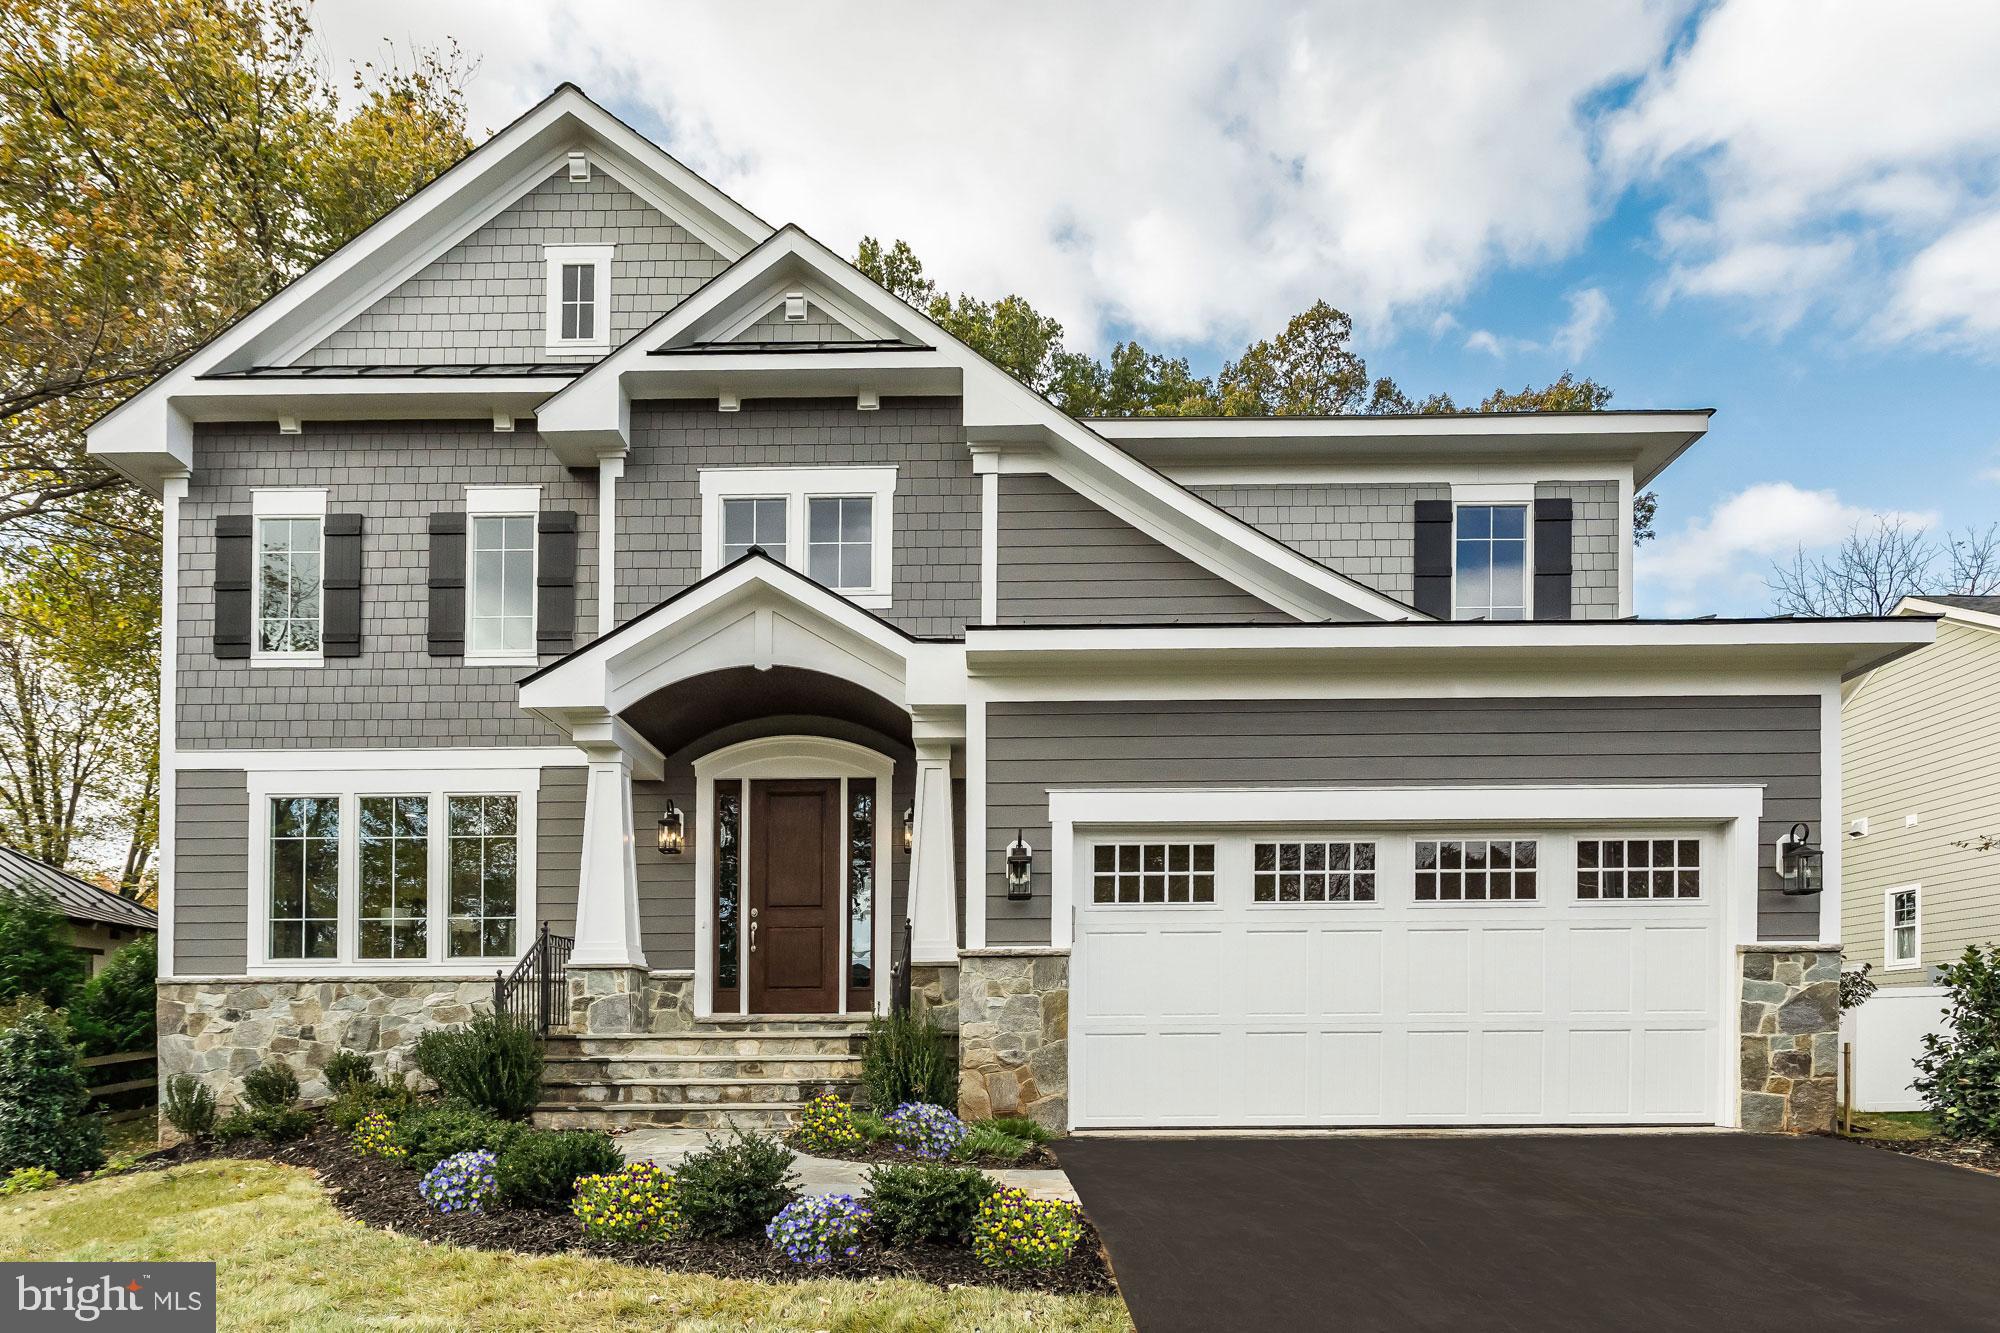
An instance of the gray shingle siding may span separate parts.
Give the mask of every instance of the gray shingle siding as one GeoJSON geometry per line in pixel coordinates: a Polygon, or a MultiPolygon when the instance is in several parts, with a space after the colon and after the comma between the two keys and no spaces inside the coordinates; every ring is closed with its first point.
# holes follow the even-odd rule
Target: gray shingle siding
{"type": "Polygon", "coordinates": [[[1055,787],[1456,785],[1468,783],[1740,783],[1765,786],[1760,859],[1759,935],[1765,939],[1814,938],[1818,927],[1818,900],[1783,896],[1771,868],[1773,840],[1796,820],[1820,826],[1820,700],[1816,696],[1724,697],[1026,702],[987,705],[987,937],[990,944],[1047,944],[1050,912],[1048,790],[1055,787]],[[1012,903],[1005,898],[1004,847],[1018,826],[1038,853],[1033,900],[1012,903]]]}
{"type": "Polygon", "coordinates": [[[467,485],[539,484],[543,509],[577,511],[577,642],[585,641],[596,624],[596,474],[570,472],[556,463],[531,428],[496,434],[488,422],[307,423],[301,436],[280,436],[271,423],[198,426],[194,472],[181,512],[177,735],[183,748],[551,744],[563,740],[552,728],[520,711],[514,687],[522,668],[476,667],[427,655],[429,520],[432,511],[463,510],[467,485]],[[250,513],[254,488],[325,487],[329,513],[363,514],[362,655],[313,668],[264,668],[215,658],[213,645],[215,518],[250,513]]]}
{"type": "MultiPolygon", "coordinates": [[[[1414,598],[1413,505],[1420,500],[1451,500],[1450,484],[1352,483],[1285,483],[1193,486],[1197,494],[1280,541],[1386,595],[1408,603],[1414,598]]],[[[1619,560],[1618,488],[1615,482],[1538,482],[1534,491],[1538,498],[1568,497],[1573,500],[1572,559],[1572,615],[1579,620],[1618,616],[1619,560]]]]}
{"type": "Polygon", "coordinates": [[[460,364],[546,360],[546,244],[614,244],[611,280],[611,345],[622,344],[727,266],[721,255],[594,165],[588,182],[570,182],[564,166],[437,259],[295,361],[300,365],[460,364]]]}
{"type": "Polygon", "coordinates": [[[879,411],[857,412],[852,398],[821,400],[746,400],[738,413],[718,413],[714,400],[636,403],[633,407],[632,448],[617,492],[619,545],[617,616],[622,623],[701,577],[701,470],[706,467],[772,466],[793,467],[893,465],[897,468],[891,606],[879,614],[915,635],[954,635],[978,618],[980,591],[980,489],[966,444],[958,398],[885,398],[879,411]]]}
{"type": "Polygon", "coordinates": [[[808,300],[807,320],[795,322],[785,320],[783,302],[732,341],[747,342],[845,343],[858,340],[854,332],[817,304],[808,300]]]}
{"type": "Polygon", "coordinates": [[[246,776],[241,770],[192,770],[175,774],[174,827],[174,893],[170,916],[173,935],[173,968],[176,975],[242,975],[247,968],[248,824],[246,776]]]}
{"type": "Polygon", "coordinates": [[[1572,502],[1572,614],[1575,619],[1616,619],[1619,614],[1619,565],[1621,539],[1617,482],[1538,482],[1534,491],[1537,498],[1569,498],[1572,502]]]}
{"type": "Polygon", "coordinates": [[[1128,524],[1051,476],[1035,474],[1002,474],[999,483],[997,614],[1001,624],[1290,622],[1292,618],[1128,524]]]}

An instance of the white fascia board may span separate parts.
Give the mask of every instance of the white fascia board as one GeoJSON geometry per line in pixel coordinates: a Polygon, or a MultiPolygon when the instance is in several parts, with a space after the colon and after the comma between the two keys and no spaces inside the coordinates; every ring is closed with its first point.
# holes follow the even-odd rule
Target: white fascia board
{"type": "Polygon", "coordinates": [[[2000,615],[1996,615],[1933,601],[1917,596],[1905,596],[1894,609],[1893,614],[1900,617],[1938,617],[1990,630],[2000,630],[2000,615]]]}
{"type": "Polygon", "coordinates": [[[1204,827],[1230,825],[1316,826],[1328,823],[1390,825],[1491,822],[1495,824],[1583,825],[1742,820],[1754,824],[1762,812],[1763,786],[1691,784],[1568,784],[1447,787],[1408,786],[1346,787],[1308,786],[1261,788],[1050,789],[1048,796],[1051,823],[1072,825],[1204,827]]]}
{"type": "MultiPolygon", "coordinates": [[[[606,156],[622,183],[671,214],[680,215],[731,260],[772,234],[768,225],[688,170],[570,85],[565,85],[209,343],[172,371],[95,423],[88,432],[89,453],[155,490],[162,477],[192,465],[190,417],[174,400],[193,394],[212,398],[213,383],[195,386],[202,375],[310,346],[304,339],[338,326],[446,250],[545,172],[552,172],[580,140],[606,156]]],[[[553,386],[539,384],[540,397],[553,386]]]]}

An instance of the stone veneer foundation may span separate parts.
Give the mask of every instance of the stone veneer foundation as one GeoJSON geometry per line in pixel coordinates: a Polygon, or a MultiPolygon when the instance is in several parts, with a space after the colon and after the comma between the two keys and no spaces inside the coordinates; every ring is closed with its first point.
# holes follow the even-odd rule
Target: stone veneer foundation
{"type": "Polygon", "coordinates": [[[691,973],[650,973],[642,969],[622,967],[581,967],[572,965],[568,970],[572,1032],[582,1035],[663,1034],[687,1030],[694,1023],[694,982],[691,973]]]}
{"type": "Polygon", "coordinates": [[[920,1017],[926,1015],[932,1017],[943,1031],[956,1034],[959,1029],[959,967],[955,965],[913,965],[911,969],[911,997],[913,1014],[920,1017]]]}
{"type": "Polygon", "coordinates": [[[1740,945],[1740,1127],[1747,1132],[1829,1133],[1834,1129],[1838,1096],[1841,951],[1838,946],[1765,945],[1740,945]]]}
{"type": "Polygon", "coordinates": [[[1026,1115],[1054,1131],[1067,1129],[1068,950],[1047,948],[991,948],[962,951],[958,980],[960,1062],[959,1113],[967,1119],[1003,1115],[1026,1115]]]}

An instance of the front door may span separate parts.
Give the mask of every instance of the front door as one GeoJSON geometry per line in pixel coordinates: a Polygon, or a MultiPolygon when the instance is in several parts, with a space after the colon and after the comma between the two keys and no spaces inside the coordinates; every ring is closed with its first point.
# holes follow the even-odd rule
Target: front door
{"type": "Polygon", "coordinates": [[[841,808],[839,780],[785,780],[751,781],[747,881],[749,946],[747,1007],[751,1013],[829,1013],[837,1011],[839,936],[842,906],[839,860],[841,808]]]}

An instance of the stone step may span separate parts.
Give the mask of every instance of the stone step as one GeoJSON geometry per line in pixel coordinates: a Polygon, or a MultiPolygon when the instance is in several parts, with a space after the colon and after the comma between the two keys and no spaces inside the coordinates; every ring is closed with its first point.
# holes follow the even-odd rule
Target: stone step
{"type": "Polygon", "coordinates": [[[749,1130],[777,1132],[796,1126],[803,1103],[772,1102],[752,1104],[712,1105],[665,1105],[657,1104],[581,1106],[546,1104],[535,1109],[532,1120],[538,1127],[560,1129],[599,1129],[611,1132],[644,1127],[674,1127],[722,1131],[734,1125],[749,1130]]]}
{"type": "Polygon", "coordinates": [[[637,1057],[622,1053],[599,1055],[558,1055],[549,1057],[544,1081],[555,1083],[591,1083],[620,1084],[633,1081],[714,1078],[745,1080],[854,1080],[860,1076],[861,1058],[853,1054],[745,1055],[730,1053],[637,1057]]]}
{"type": "Polygon", "coordinates": [[[847,1096],[856,1084],[848,1078],[763,1079],[714,1077],[626,1079],[617,1082],[544,1080],[544,1105],[564,1107],[622,1105],[748,1105],[764,1103],[802,1104],[830,1091],[847,1096]]]}
{"type": "Polygon", "coordinates": [[[838,1028],[802,1027],[775,1032],[734,1029],[715,1031],[692,1030],[668,1034],[629,1034],[578,1036],[550,1036],[545,1049],[549,1059],[602,1058],[653,1060],[725,1055],[746,1058],[822,1058],[858,1055],[866,1042],[861,1034],[838,1028]]]}

